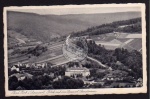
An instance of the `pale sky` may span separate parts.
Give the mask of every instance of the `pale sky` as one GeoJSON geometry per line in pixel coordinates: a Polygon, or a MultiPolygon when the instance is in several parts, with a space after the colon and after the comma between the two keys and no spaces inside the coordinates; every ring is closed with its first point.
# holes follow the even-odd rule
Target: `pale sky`
{"type": "Polygon", "coordinates": [[[109,13],[122,12],[137,11],[141,11],[141,8],[138,6],[133,6],[135,7],[129,6],[130,7],[125,6],[127,7],[119,6],[112,7],[106,6],[108,7],[100,6],[85,6],[81,5],[83,6],[77,5],[79,6],[59,6],[55,7],[57,6],[47,7],[34,7],[36,6],[32,7],[20,7],[16,8],[18,9],[14,8],[8,10],[15,11],[24,12],[35,13],[43,15],[50,14],[60,15],[71,14],[86,14],[101,13],[109,13]]]}

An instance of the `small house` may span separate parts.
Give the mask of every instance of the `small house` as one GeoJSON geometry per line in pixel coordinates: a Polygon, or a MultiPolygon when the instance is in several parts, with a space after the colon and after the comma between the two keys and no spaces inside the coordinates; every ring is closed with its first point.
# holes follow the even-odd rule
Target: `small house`
{"type": "Polygon", "coordinates": [[[11,71],[15,70],[19,72],[19,67],[16,65],[15,65],[11,67],[11,71]]]}
{"type": "Polygon", "coordinates": [[[144,79],[140,78],[137,80],[136,87],[142,87],[143,85],[143,80],[144,79]]]}

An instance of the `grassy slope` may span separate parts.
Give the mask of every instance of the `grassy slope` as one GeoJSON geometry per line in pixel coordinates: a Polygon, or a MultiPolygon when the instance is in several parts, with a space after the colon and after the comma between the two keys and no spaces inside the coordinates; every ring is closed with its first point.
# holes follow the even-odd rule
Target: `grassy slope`
{"type": "Polygon", "coordinates": [[[19,13],[13,12],[9,12],[8,15],[8,24],[9,28],[15,30],[19,30],[19,32],[28,37],[32,36],[34,38],[41,41],[49,41],[50,38],[61,37],[59,36],[64,35],[70,33],[70,32],[80,30],[85,29],[90,26],[88,23],[89,22],[84,22],[84,23],[80,21],[76,20],[70,20],[62,18],[61,18],[57,16],[52,15],[48,17],[35,14],[19,13]]]}
{"type": "MultiPolygon", "coordinates": [[[[128,13],[130,12],[123,13],[105,14],[98,14],[86,15],[82,14],[78,15],[63,15],[59,16],[55,15],[43,15],[45,16],[29,13],[11,12],[9,12],[8,15],[8,26],[10,30],[9,29],[8,35],[12,36],[10,37],[12,38],[8,41],[12,42],[13,38],[13,37],[17,37],[16,34],[20,33],[24,35],[29,38],[35,38],[38,40],[43,41],[47,41],[51,38],[58,36],[59,38],[59,36],[67,34],[73,31],[78,31],[83,30],[89,27],[94,26],[100,25],[105,23],[109,23],[114,21],[125,20],[138,17],[140,16],[140,14],[136,12],[128,13]],[[14,35],[12,34],[10,34],[12,30],[13,32],[14,30],[14,35]]],[[[48,58],[50,53],[45,53],[38,58],[31,58],[30,60],[32,61],[33,59],[38,60],[46,59],[48,58]],[[47,54],[46,56],[44,55],[47,54]]],[[[26,60],[29,61],[28,57],[26,55],[25,57],[19,58],[16,57],[16,58],[9,60],[9,62],[22,60],[22,61],[26,60]]],[[[24,38],[22,35],[18,37],[24,38]]],[[[18,41],[14,41],[14,43],[16,42],[18,41]]]]}

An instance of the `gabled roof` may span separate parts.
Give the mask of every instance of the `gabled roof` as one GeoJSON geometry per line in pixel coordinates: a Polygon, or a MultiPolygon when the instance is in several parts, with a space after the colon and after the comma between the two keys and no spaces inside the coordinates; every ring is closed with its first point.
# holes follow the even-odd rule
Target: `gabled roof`
{"type": "Polygon", "coordinates": [[[19,66],[15,65],[14,65],[10,68],[14,67],[19,68],[19,66]]]}
{"type": "Polygon", "coordinates": [[[136,81],[144,81],[142,80],[144,79],[140,78],[136,81]]]}
{"type": "Polygon", "coordinates": [[[116,63],[117,65],[121,65],[123,64],[119,61],[117,61],[116,63]]]}
{"type": "Polygon", "coordinates": [[[84,67],[72,67],[70,68],[69,68],[65,71],[70,71],[77,70],[81,71],[79,70],[84,71],[88,71],[90,70],[84,67]]]}

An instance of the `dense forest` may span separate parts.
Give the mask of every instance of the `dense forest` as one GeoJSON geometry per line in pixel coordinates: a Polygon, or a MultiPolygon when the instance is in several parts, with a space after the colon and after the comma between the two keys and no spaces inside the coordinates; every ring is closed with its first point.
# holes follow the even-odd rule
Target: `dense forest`
{"type": "Polygon", "coordinates": [[[114,22],[106,24],[104,24],[97,26],[89,28],[88,29],[83,31],[75,32],[71,33],[74,35],[72,36],[77,36],[92,35],[96,35],[108,33],[113,32],[119,32],[132,33],[136,33],[134,32],[139,33],[141,32],[141,18],[134,18],[134,19],[119,21],[114,22]],[[124,27],[119,27],[122,26],[124,27]]]}
{"type": "Polygon", "coordinates": [[[142,79],[142,54],[139,52],[135,50],[134,50],[130,52],[126,49],[122,48],[118,48],[114,50],[108,50],[104,48],[104,47],[100,45],[96,45],[94,41],[89,41],[88,43],[87,41],[88,47],[88,51],[89,55],[87,56],[90,56],[100,61],[104,64],[110,67],[111,67],[115,70],[120,69],[118,70],[123,70],[129,72],[130,76],[132,76],[136,78],[137,78],[141,77],[142,79]],[[121,65],[117,65],[116,63],[117,61],[121,62],[121,65]],[[131,69],[131,71],[127,71],[130,69],[131,69]]]}

